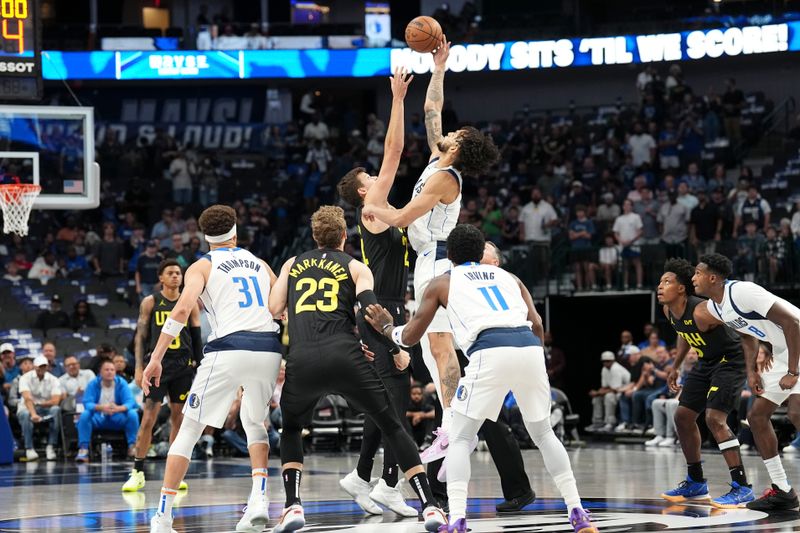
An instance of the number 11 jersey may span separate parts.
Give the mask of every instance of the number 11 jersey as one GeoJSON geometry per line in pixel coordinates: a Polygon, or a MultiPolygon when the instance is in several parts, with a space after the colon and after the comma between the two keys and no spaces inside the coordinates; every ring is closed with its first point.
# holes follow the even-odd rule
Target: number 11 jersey
{"type": "Polygon", "coordinates": [[[354,337],[356,293],[355,284],[349,270],[349,263],[354,259],[349,255],[341,251],[330,249],[316,249],[297,256],[290,270],[288,281],[288,317],[290,348],[308,342],[325,341],[326,337],[338,334],[348,334],[354,337]]]}
{"type": "Polygon", "coordinates": [[[211,261],[212,265],[206,285],[200,297],[207,312],[212,330],[207,342],[241,331],[258,332],[275,332],[279,329],[269,312],[268,301],[270,290],[270,276],[265,263],[248,251],[238,248],[218,248],[205,255],[202,259],[211,261]]]}

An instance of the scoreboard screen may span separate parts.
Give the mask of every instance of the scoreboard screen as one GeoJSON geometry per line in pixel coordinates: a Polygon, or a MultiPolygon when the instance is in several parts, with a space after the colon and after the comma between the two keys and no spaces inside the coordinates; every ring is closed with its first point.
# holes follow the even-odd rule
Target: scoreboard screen
{"type": "Polygon", "coordinates": [[[41,51],[38,0],[0,0],[0,81],[0,100],[36,100],[41,98],[41,51]]]}

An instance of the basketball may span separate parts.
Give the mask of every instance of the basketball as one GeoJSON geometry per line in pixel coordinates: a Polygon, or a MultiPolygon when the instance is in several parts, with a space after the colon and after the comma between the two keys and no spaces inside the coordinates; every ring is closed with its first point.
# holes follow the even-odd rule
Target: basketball
{"type": "Polygon", "coordinates": [[[440,25],[434,18],[427,16],[418,16],[409,22],[405,31],[405,39],[408,46],[418,53],[428,53],[433,51],[439,43],[442,35],[442,30],[440,25]]]}

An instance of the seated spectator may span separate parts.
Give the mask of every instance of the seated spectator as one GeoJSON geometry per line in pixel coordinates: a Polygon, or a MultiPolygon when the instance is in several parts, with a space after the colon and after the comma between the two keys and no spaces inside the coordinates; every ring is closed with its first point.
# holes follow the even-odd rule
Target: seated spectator
{"type": "Polygon", "coordinates": [[[61,418],[59,405],[62,397],[62,392],[58,379],[47,371],[48,361],[43,355],[39,355],[33,361],[34,369],[22,376],[19,383],[19,392],[22,398],[17,409],[17,416],[22,430],[26,452],[25,459],[29,461],[36,461],[40,457],[34,448],[33,436],[35,424],[46,423],[50,426],[46,450],[47,461],[56,460],[55,448],[60,438],[60,428],[61,418]]]}
{"type": "Polygon", "coordinates": [[[81,367],[91,369],[96,375],[99,374],[100,368],[105,360],[113,362],[113,359],[117,352],[116,348],[109,344],[102,344],[96,349],[96,353],[92,358],[87,358],[81,361],[81,367]]]}
{"type": "Polygon", "coordinates": [[[60,295],[54,294],[51,299],[51,304],[50,309],[41,312],[34,323],[33,327],[43,330],[46,334],[47,330],[55,328],[70,328],[70,319],[66,312],[62,310],[62,301],[60,295]]]}
{"type": "Polygon", "coordinates": [[[36,259],[28,273],[28,279],[35,279],[40,281],[42,285],[46,285],[49,281],[59,275],[59,267],[57,263],[56,258],[53,252],[47,251],[36,259]]]}
{"type": "Polygon", "coordinates": [[[82,299],[76,302],[74,307],[74,311],[70,319],[72,328],[77,331],[85,327],[97,327],[98,325],[96,318],[95,318],[88,302],[82,299]]]}
{"type": "MultiPolygon", "coordinates": [[[[677,433],[675,423],[675,413],[679,405],[679,395],[674,395],[668,390],[664,397],[658,398],[652,402],[652,407],[653,425],[655,436],[651,439],[645,442],[645,446],[652,446],[669,447],[674,445],[677,433]]],[[[698,360],[698,354],[694,349],[690,349],[685,358],[678,383],[682,384],[698,360]]]]}
{"type": "Polygon", "coordinates": [[[663,342],[659,337],[658,331],[651,331],[647,338],[647,342],[639,345],[640,350],[642,355],[654,358],[656,357],[656,352],[659,347],[664,346],[663,342]]]}
{"type": "Polygon", "coordinates": [[[627,330],[623,330],[620,335],[620,339],[621,345],[616,354],[617,360],[629,370],[636,364],[636,361],[631,361],[631,354],[639,354],[640,350],[633,342],[633,337],[631,332],[627,330]]]}
{"type": "Polygon", "coordinates": [[[22,376],[34,369],[33,362],[33,357],[30,355],[23,355],[18,357],[16,361],[20,372],[17,376],[11,383],[8,393],[8,399],[6,403],[10,409],[17,410],[20,402],[19,383],[22,376]]]}
{"type": "Polygon", "coordinates": [[[3,395],[7,395],[15,378],[21,374],[20,368],[19,368],[15,359],[15,350],[13,345],[9,343],[3,343],[0,347],[0,373],[3,378],[2,382],[3,390],[3,395]]]}
{"type": "Polygon", "coordinates": [[[16,262],[10,261],[5,266],[6,273],[4,274],[3,279],[12,283],[16,284],[25,279],[19,273],[19,268],[16,262]]]}
{"type": "Polygon", "coordinates": [[[158,246],[155,240],[149,240],[146,244],[144,253],[140,255],[138,259],[134,277],[135,277],[136,289],[137,294],[141,300],[153,293],[155,285],[158,283],[158,266],[163,259],[162,255],[158,252],[158,246]]]}
{"type": "Polygon", "coordinates": [[[42,346],[42,353],[48,361],[49,366],[48,371],[56,377],[59,378],[65,373],[65,368],[62,360],[57,355],[57,350],[55,344],[51,341],[46,341],[42,346]]]}
{"type": "MultiPolygon", "coordinates": [[[[672,363],[670,353],[665,347],[659,346],[656,350],[656,354],[650,375],[642,377],[633,394],[633,422],[636,427],[648,427],[652,425],[652,411],[651,407],[654,400],[668,392],[666,381],[667,376],[672,363]]],[[[651,359],[643,354],[643,358],[651,359]]]]}
{"type": "Polygon", "coordinates": [[[134,377],[133,373],[128,366],[127,361],[124,355],[118,353],[114,355],[112,360],[114,364],[116,371],[117,375],[123,378],[126,383],[130,383],[134,377]]]}
{"type": "Polygon", "coordinates": [[[105,361],[101,364],[100,375],[90,382],[84,394],[84,410],[78,422],[79,446],[79,451],[76,457],[76,462],[89,462],[89,449],[93,429],[114,430],[121,430],[125,432],[128,445],[128,456],[133,457],[139,422],[136,403],[124,379],[116,374],[116,369],[114,363],[110,361],[105,361]]]}
{"type": "MultiPolygon", "coordinates": [[[[624,386],[619,397],[620,414],[619,418],[620,422],[615,429],[617,432],[626,430],[633,422],[632,414],[633,396],[648,380],[652,375],[653,361],[648,357],[641,356],[640,349],[631,343],[627,350],[627,367],[630,371],[631,375],[631,382],[624,386]]],[[[619,351],[617,357],[619,361],[619,351]]]]}
{"type": "Polygon", "coordinates": [[[193,253],[185,246],[180,233],[176,233],[172,235],[171,241],[172,245],[170,249],[163,249],[164,257],[168,259],[175,259],[179,264],[182,270],[186,270],[194,261],[193,253]]]}
{"type": "Polygon", "coordinates": [[[769,226],[766,232],[766,240],[764,243],[764,249],[765,269],[768,273],[769,284],[774,284],[776,280],[782,277],[785,264],[784,264],[787,253],[786,242],[778,237],[777,231],[774,226],[769,226]]]}
{"type": "Polygon", "coordinates": [[[750,281],[754,280],[758,270],[758,257],[760,256],[765,245],[766,240],[764,236],[757,232],[757,227],[755,222],[751,221],[745,225],[745,233],[737,238],[737,254],[733,262],[735,271],[738,276],[746,280],[750,281]]]}
{"type": "Polygon", "coordinates": [[[64,397],[62,401],[62,408],[66,411],[76,411],[78,404],[82,405],[83,395],[89,382],[96,377],[93,371],[86,369],[81,369],[78,359],[74,356],[69,356],[65,357],[64,364],[67,372],[59,378],[60,385],[64,393],[64,397]]]}
{"type": "Polygon", "coordinates": [[[617,362],[614,353],[610,351],[605,351],[600,355],[603,367],[601,374],[601,388],[590,390],[588,395],[592,398],[593,408],[592,424],[586,431],[598,431],[609,432],[613,431],[617,423],[617,407],[622,390],[631,380],[631,373],[617,362]]]}
{"type": "Polygon", "coordinates": [[[422,447],[431,431],[433,422],[435,418],[435,410],[430,398],[424,396],[422,387],[418,384],[413,384],[410,390],[410,402],[406,412],[406,416],[412,428],[412,436],[418,447],[422,447]]]}
{"type": "Polygon", "coordinates": [[[502,240],[505,245],[511,246],[520,244],[520,233],[519,208],[515,206],[511,206],[506,212],[502,221],[502,240]]]}

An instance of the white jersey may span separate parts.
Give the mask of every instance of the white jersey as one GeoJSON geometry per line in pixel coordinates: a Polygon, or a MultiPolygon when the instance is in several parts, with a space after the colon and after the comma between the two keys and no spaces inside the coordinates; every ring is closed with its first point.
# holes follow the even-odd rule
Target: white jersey
{"type": "Polygon", "coordinates": [[[203,256],[213,264],[205,288],[200,297],[208,314],[212,331],[208,338],[209,342],[226,336],[235,332],[275,332],[279,330],[269,311],[268,304],[270,289],[270,277],[265,263],[243,248],[218,248],[203,256]]]}
{"type": "Polygon", "coordinates": [[[458,182],[459,194],[452,203],[446,204],[439,202],[425,215],[421,216],[409,225],[407,230],[410,244],[418,254],[430,249],[438,241],[445,241],[451,231],[456,225],[460,214],[462,181],[461,173],[451,166],[443,167],[436,166],[439,157],[433,159],[423,171],[414,188],[412,198],[419,195],[430,177],[438,172],[448,172],[458,182]]]}
{"type": "Polygon", "coordinates": [[[724,290],[723,301],[719,304],[710,299],[707,302],[709,312],[730,327],[740,332],[757,338],[762,341],[772,343],[773,353],[776,357],[782,354],[788,354],[787,342],[783,331],[778,325],[766,318],[769,311],[776,302],[780,302],[794,313],[796,317],[800,318],[800,309],[756,284],[751,282],[743,281],[727,281],[724,290]]]}
{"type": "Polygon", "coordinates": [[[527,320],[528,309],[516,280],[511,274],[496,266],[473,263],[462,264],[451,269],[447,313],[456,342],[467,355],[481,332],[494,328],[510,328],[527,327],[530,334],[531,322],[527,320]]]}

